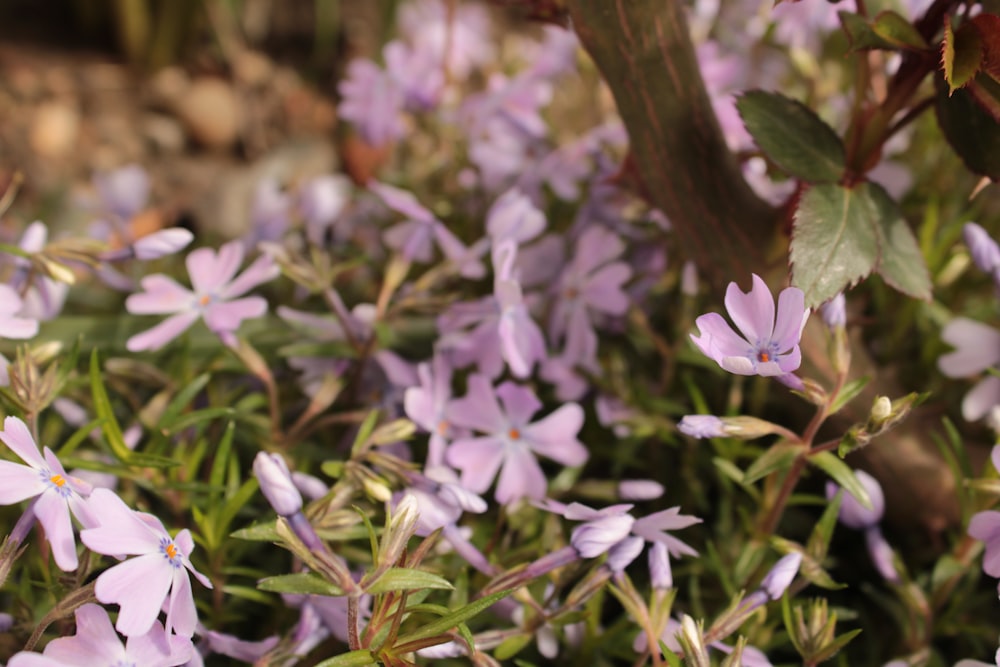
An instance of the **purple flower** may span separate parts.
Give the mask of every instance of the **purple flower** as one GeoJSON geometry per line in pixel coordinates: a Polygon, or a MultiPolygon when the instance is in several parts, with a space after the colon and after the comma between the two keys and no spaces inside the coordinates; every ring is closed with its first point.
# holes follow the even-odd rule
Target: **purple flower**
{"type": "MultiPolygon", "coordinates": [[[[894,557],[892,549],[882,534],[880,525],[884,512],[884,493],[878,481],[863,470],[855,470],[855,475],[866,491],[872,504],[872,509],[865,508],[851,493],[844,493],[838,517],[839,521],[850,528],[864,531],[866,545],[873,563],[881,575],[888,581],[899,582],[899,575],[894,564],[894,557]]],[[[828,482],[826,488],[827,499],[831,499],[840,491],[840,487],[832,482],[828,482]]]]}
{"type": "Polygon", "coordinates": [[[414,112],[427,111],[437,106],[444,92],[445,78],[441,63],[427,49],[413,48],[397,40],[386,44],[383,50],[387,73],[393,78],[403,94],[405,108],[414,112]]]}
{"type": "Polygon", "coordinates": [[[395,501],[398,505],[404,495],[411,495],[416,503],[418,515],[416,533],[420,536],[426,536],[439,529],[453,524],[460,518],[463,512],[484,513],[488,506],[482,498],[461,486],[458,478],[452,470],[443,466],[430,466],[425,469],[424,475],[413,474],[410,487],[401,494],[397,494],[395,501]]]}
{"type": "Polygon", "coordinates": [[[435,354],[431,362],[418,364],[417,370],[420,386],[407,388],[404,395],[404,407],[407,417],[430,435],[428,448],[427,465],[432,466],[441,465],[444,461],[444,451],[452,434],[452,427],[446,416],[446,409],[452,397],[451,384],[452,372],[443,354],[435,354]]]}
{"type": "Polygon", "coordinates": [[[820,314],[823,321],[829,329],[833,330],[844,327],[846,323],[846,298],[842,292],[820,306],[820,314]]]}
{"type": "Polygon", "coordinates": [[[634,524],[632,530],[633,534],[642,538],[648,542],[660,542],[665,544],[671,556],[676,558],[682,555],[697,556],[697,552],[685,543],[670,535],[666,531],[679,530],[703,522],[699,517],[679,514],[680,507],[674,507],[637,519],[634,524]]]}
{"type": "Polygon", "coordinates": [[[117,630],[126,636],[143,635],[153,628],[161,608],[166,603],[166,632],[191,637],[198,621],[188,571],[207,588],[212,588],[210,581],[195,569],[188,558],[194,547],[194,541],[189,530],[185,529],[172,538],[158,519],[152,515],[133,511],[113,492],[105,489],[95,489],[88,501],[88,509],[99,523],[98,527],[81,530],[81,539],[88,548],[97,553],[119,557],[126,555],[138,556],[107,569],[96,579],[95,596],[104,604],[119,604],[120,609],[116,625],[117,630]]]}
{"type": "Polygon", "coordinates": [[[317,245],[322,244],[326,230],[332,227],[349,203],[350,184],[346,177],[335,175],[324,175],[309,180],[299,190],[298,207],[305,221],[306,233],[310,242],[317,245]]]}
{"type": "Polygon", "coordinates": [[[421,0],[400,5],[397,21],[400,29],[417,49],[429,53],[440,66],[447,69],[449,75],[460,81],[466,79],[473,69],[496,61],[495,41],[490,34],[490,17],[485,7],[463,3],[451,6],[440,0],[421,0]]]}
{"type": "Polygon", "coordinates": [[[278,181],[272,177],[267,177],[258,182],[254,191],[250,209],[250,233],[246,241],[251,248],[258,241],[280,241],[290,225],[292,207],[292,197],[284,191],[278,181]]]}
{"type": "Polygon", "coordinates": [[[545,495],[547,485],[545,475],[535,456],[540,455],[567,466],[581,466],[588,457],[587,450],[576,438],[584,419],[583,409],[575,403],[565,404],[537,422],[528,421],[543,406],[531,390],[510,382],[503,383],[495,391],[487,377],[472,374],[468,380],[468,394],[452,402],[448,412],[451,423],[481,432],[482,436],[456,439],[446,453],[446,462],[462,471],[462,485],[476,493],[484,493],[500,472],[495,497],[499,503],[508,503],[523,497],[539,499],[545,495]]]}
{"type": "MultiPolygon", "coordinates": [[[[938,366],[942,373],[950,377],[965,377],[977,374],[1000,363],[1000,332],[988,326],[967,318],[960,317],[949,322],[942,331],[942,339],[957,349],[938,358],[938,366]]],[[[981,419],[1000,403],[1000,378],[989,374],[975,386],[965,397],[962,404],[963,417],[968,421],[975,421],[981,419]]]]}
{"type": "Polygon", "coordinates": [[[696,318],[700,336],[691,335],[692,340],[702,353],[714,360],[724,369],[735,374],[746,375],[778,376],[790,373],[797,369],[802,361],[799,341],[809,312],[804,306],[804,294],[800,289],[792,287],[782,290],[779,296],[776,319],[774,300],[763,280],[754,273],[752,291],[743,294],[735,282],[729,284],[725,299],[726,308],[740,332],[736,333],[718,313],[709,313],[696,318]]]}
{"type": "MultiPolygon", "coordinates": [[[[31,261],[22,257],[14,257],[14,263],[16,268],[8,283],[17,294],[23,295],[23,303],[17,312],[20,317],[31,320],[49,320],[55,317],[61,312],[69,290],[69,284],[52,279],[33,270],[31,261]]],[[[35,221],[26,228],[19,242],[19,247],[29,253],[40,253],[46,245],[48,234],[47,226],[40,221],[35,221]]],[[[0,297],[0,302],[11,308],[9,293],[0,297]]],[[[0,372],[0,376],[6,377],[6,363],[0,355],[0,362],[3,368],[0,372]]],[[[7,318],[6,314],[0,312],[0,317],[7,318]]],[[[6,385],[6,380],[1,381],[6,385]]]]}
{"type": "Polygon", "coordinates": [[[188,329],[199,318],[228,344],[234,340],[233,336],[243,319],[261,317],[267,310],[267,300],[258,296],[239,298],[249,290],[276,277],[281,272],[268,256],[262,255],[240,275],[235,276],[244,256],[243,244],[237,240],[223,245],[217,253],[208,248],[201,248],[191,252],[185,260],[194,290],[186,289],[166,275],[156,274],[144,277],[141,282],[144,291],[127,297],[126,309],[133,314],[174,314],[150,330],[131,337],[125,345],[132,352],[159,349],[188,329]]]}
{"type": "Polygon", "coordinates": [[[112,666],[173,667],[187,663],[193,657],[194,649],[190,638],[167,634],[160,622],[154,622],[149,632],[129,637],[123,646],[119,637],[112,626],[106,610],[95,604],[87,603],[75,611],[76,635],[54,639],[45,646],[44,654],[22,652],[12,657],[7,667],[94,667],[100,665],[112,666]]]}
{"type": "Polygon", "coordinates": [[[337,114],[354,125],[366,143],[379,147],[404,135],[405,129],[401,114],[405,101],[404,92],[395,78],[368,59],[356,58],[349,63],[345,77],[337,87],[342,99],[337,114]]]}
{"type": "Polygon", "coordinates": [[[677,425],[677,429],[682,433],[691,437],[700,439],[709,438],[725,437],[724,423],[721,419],[713,415],[685,415],[677,425]]]}
{"type": "Polygon", "coordinates": [[[472,250],[468,248],[430,211],[420,204],[412,194],[401,189],[374,181],[370,181],[368,186],[389,208],[405,217],[404,221],[386,230],[383,236],[386,244],[398,252],[407,260],[425,263],[432,260],[432,245],[435,241],[446,257],[457,266],[461,275],[466,278],[477,279],[485,275],[485,269],[472,250]]]}
{"type": "Polygon", "coordinates": [[[57,565],[64,571],[74,571],[78,565],[74,532],[70,516],[71,512],[85,526],[92,522],[83,499],[91,493],[91,486],[83,481],[68,475],[54,453],[46,446],[43,456],[24,422],[17,418],[8,416],[4,421],[4,429],[0,434],[0,440],[28,465],[0,460],[0,504],[9,505],[31,498],[35,498],[29,509],[42,525],[57,565]]]}
{"type": "Polygon", "coordinates": [[[762,581],[760,587],[772,601],[781,598],[794,579],[801,565],[802,559],[802,554],[798,552],[793,552],[782,557],[767,574],[762,581]]]}
{"type": "MultiPolygon", "coordinates": [[[[33,337],[38,333],[39,324],[37,320],[26,317],[21,314],[24,304],[16,291],[8,285],[0,283],[0,337],[14,339],[28,339],[33,337]]],[[[9,383],[8,366],[8,359],[0,353],[0,384],[5,386],[9,383]]]]}
{"type": "Polygon", "coordinates": [[[298,513],[302,508],[302,497],[292,478],[290,471],[283,457],[276,453],[258,452],[253,463],[253,471],[259,482],[261,491],[278,514],[287,517],[298,513]]]}
{"type": "Polygon", "coordinates": [[[977,267],[985,273],[994,274],[1000,266],[1000,247],[984,228],[975,223],[971,222],[963,225],[963,239],[969,249],[972,258],[977,267]]]}
{"type": "Polygon", "coordinates": [[[513,240],[506,240],[495,250],[494,259],[496,277],[494,283],[494,295],[500,310],[498,325],[498,335],[501,354],[515,377],[525,378],[530,375],[535,364],[545,359],[546,352],[544,336],[525,305],[521,286],[514,273],[513,267],[516,261],[517,245],[513,240]]]}
{"type": "MultiPolygon", "coordinates": [[[[978,512],[971,518],[968,528],[968,533],[971,537],[984,542],[985,550],[982,567],[985,573],[994,578],[1000,578],[1000,512],[993,510],[978,512]]],[[[1000,586],[998,586],[998,594],[1000,594],[1000,586]]]]}
{"type": "Polygon", "coordinates": [[[149,199],[150,181],[146,172],[140,165],[131,164],[108,172],[95,173],[92,180],[99,197],[102,209],[112,216],[119,225],[126,222],[145,207],[149,199]]]}
{"type": "Polygon", "coordinates": [[[535,238],[544,231],[547,223],[544,214],[533,204],[531,200],[517,189],[513,188],[502,195],[494,202],[487,216],[486,226],[488,234],[495,244],[510,238],[518,244],[523,244],[535,238]]]}
{"type": "Polygon", "coordinates": [[[649,500],[653,500],[661,497],[665,490],[662,484],[650,479],[633,479],[629,480],[623,480],[618,483],[618,494],[621,499],[633,501],[649,500]]]}

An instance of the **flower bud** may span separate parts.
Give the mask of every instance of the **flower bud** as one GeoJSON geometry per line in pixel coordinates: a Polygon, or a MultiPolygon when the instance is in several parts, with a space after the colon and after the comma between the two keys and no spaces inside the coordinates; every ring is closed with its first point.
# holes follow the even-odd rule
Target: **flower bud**
{"type": "Polygon", "coordinates": [[[781,558],[771,569],[761,582],[761,587],[772,601],[781,598],[796,576],[802,561],[802,554],[798,552],[792,552],[781,558]]]}
{"type": "MultiPolygon", "coordinates": [[[[855,470],[854,474],[865,490],[871,503],[871,509],[864,507],[855,496],[849,493],[844,494],[840,508],[838,518],[842,524],[856,530],[865,530],[877,525],[882,519],[884,512],[884,495],[880,485],[877,480],[863,470],[855,470]]],[[[833,482],[828,482],[826,489],[827,498],[832,499],[841,488],[833,482]]]]}
{"type": "Polygon", "coordinates": [[[648,557],[651,582],[654,589],[663,590],[673,588],[672,573],[669,558],[668,547],[662,542],[654,542],[649,552],[648,557]]]}
{"type": "Polygon", "coordinates": [[[628,513],[608,516],[589,521],[576,527],[571,534],[571,543],[578,552],[582,558],[595,558],[606,552],[628,536],[635,521],[628,513]]]}
{"type": "Polygon", "coordinates": [[[623,500],[634,501],[653,500],[661,497],[664,492],[664,487],[656,481],[647,479],[639,479],[635,480],[623,480],[618,485],[618,497],[623,500]]]}
{"type": "Polygon", "coordinates": [[[694,263],[689,260],[683,265],[681,275],[681,291],[685,296],[694,297],[698,295],[698,282],[697,269],[694,263]]]}
{"type": "Polygon", "coordinates": [[[154,232],[137,240],[133,245],[134,256],[140,260],[151,260],[174,254],[181,250],[190,244],[194,237],[190,231],[179,227],[173,227],[154,232]]]}
{"type": "Polygon", "coordinates": [[[979,269],[987,273],[991,273],[1000,267],[1000,248],[983,227],[973,222],[969,222],[963,226],[963,238],[968,248],[973,261],[979,269]]]}
{"type": "Polygon", "coordinates": [[[838,293],[837,295],[820,306],[820,314],[823,321],[829,329],[833,330],[844,327],[846,323],[846,300],[843,293],[838,293]]]}
{"type": "Polygon", "coordinates": [[[686,664],[696,667],[709,667],[711,663],[703,638],[701,629],[692,617],[685,614],[682,618],[679,639],[684,650],[686,664]]]}
{"type": "Polygon", "coordinates": [[[876,424],[880,424],[889,418],[892,412],[892,405],[890,399],[885,396],[878,396],[873,403],[870,414],[871,421],[876,424]]]}
{"type": "Polygon", "coordinates": [[[302,498],[292,479],[291,474],[284,460],[280,455],[263,452],[259,452],[254,460],[253,471],[260,484],[261,491],[278,514],[286,517],[298,513],[302,507],[302,498]]]}

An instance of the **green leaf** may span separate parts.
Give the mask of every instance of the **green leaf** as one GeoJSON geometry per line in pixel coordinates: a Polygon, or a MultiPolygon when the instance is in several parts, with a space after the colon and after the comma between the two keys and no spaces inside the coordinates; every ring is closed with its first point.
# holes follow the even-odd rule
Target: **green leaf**
{"type": "Polygon", "coordinates": [[[924,38],[911,22],[897,13],[890,10],[879,12],[872,24],[873,32],[880,38],[897,48],[913,50],[927,50],[929,46],[924,38]]]}
{"type": "Polygon", "coordinates": [[[841,10],[838,14],[841,24],[848,36],[852,51],[879,49],[889,50],[893,48],[892,44],[878,35],[866,18],[858,14],[841,10]]]}
{"type": "Polygon", "coordinates": [[[789,468],[796,459],[805,452],[805,448],[800,444],[790,443],[779,443],[772,446],[753,462],[744,474],[743,483],[749,484],[760,479],[773,472],[789,468]]]}
{"type": "Polygon", "coordinates": [[[367,445],[377,423],[380,412],[377,410],[372,410],[366,416],[359,429],[352,447],[352,456],[357,455],[365,445],[367,445]]]}
{"type": "Polygon", "coordinates": [[[496,659],[502,661],[511,659],[526,647],[534,638],[533,634],[527,633],[525,634],[518,634],[507,638],[494,650],[493,654],[496,659]]]}
{"type": "Polygon", "coordinates": [[[827,504],[827,506],[820,519],[816,524],[810,536],[805,549],[815,557],[819,559],[825,558],[833,535],[843,498],[843,489],[827,504]]]}
{"type": "Polygon", "coordinates": [[[864,630],[859,628],[847,632],[836,638],[826,646],[815,657],[817,662],[825,661],[833,657],[845,646],[864,630]]]}
{"type": "Polygon", "coordinates": [[[829,410],[829,414],[835,414],[861,392],[871,379],[866,376],[848,382],[842,387],[832,403],[829,410]]]}
{"type": "Polygon", "coordinates": [[[845,168],[845,153],[843,145],[836,133],[811,110],[801,103],[779,94],[761,91],[749,91],[738,98],[737,107],[747,129],[763,152],[782,169],[790,175],[810,183],[835,182],[841,178],[845,168]]]}
{"type": "Polygon", "coordinates": [[[339,656],[325,660],[317,664],[316,667],[364,667],[364,666],[378,663],[378,661],[369,649],[359,649],[342,654],[339,656]]]}
{"type": "Polygon", "coordinates": [[[957,90],[950,94],[941,75],[935,77],[936,91],[936,108],[938,123],[949,144],[970,171],[988,177],[994,181],[1000,180],[1000,123],[977,104],[969,92],[965,90],[957,90]]]}
{"type": "Polygon", "coordinates": [[[103,381],[101,367],[98,353],[96,349],[92,351],[90,362],[90,377],[91,389],[94,405],[98,418],[102,420],[102,432],[111,449],[113,454],[120,462],[128,464],[133,455],[132,451],[125,442],[120,426],[116,418],[103,381]]]}
{"type": "Polygon", "coordinates": [[[878,260],[878,238],[873,225],[874,211],[869,198],[861,191],[830,184],[812,186],[802,195],[795,216],[791,245],[792,284],[805,292],[806,307],[814,308],[868,276],[875,267],[878,260]]]}
{"type": "Polygon", "coordinates": [[[366,592],[373,595],[385,592],[424,589],[434,589],[453,590],[452,584],[442,577],[433,573],[411,568],[392,568],[386,572],[373,584],[367,588],[366,592]]]}
{"type": "Polygon", "coordinates": [[[406,644],[429,638],[446,632],[469,619],[481,613],[500,600],[511,594],[514,589],[506,589],[476,600],[444,616],[397,640],[395,647],[399,652],[406,652],[406,644]]]}
{"type": "Polygon", "coordinates": [[[198,376],[176,394],[164,410],[158,424],[158,428],[170,432],[173,428],[173,423],[180,415],[194,400],[197,395],[201,392],[211,379],[210,374],[205,373],[198,376]]]}
{"type": "Polygon", "coordinates": [[[331,584],[319,576],[311,573],[297,573],[268,577],[259,581],[257,585],[260,590],[281,593],[308,594],[315,594],[334,597],[345,595],[341,589],[331,584]]]}
{"type": "Polygon", "coordinates": [[[230,534],[231,537],[248,541],[259,541],[276,542],[280,541],[280,537],[276,529],[276,520],[261,524],[255,524],[249,527],[238,530],[230,534]]]}
{"type": "Polygon", "coordinates": [[[865,509],[872,509],[872,503],[867,491],[849,466],[841,459],[829,451],[824,451],[808,456],[808,461],[825,472],[838,484],[855,498],[865,509]]]}
{"type": "Polygon", "coordinates": [[[879,254],[876,271],[891,287],[912,297],[930,301],[932,294],[932,284],[921,249],[913,233],[896,203],[880,184],[869,182],[858,186],[866,191],[874,206],[876,223],[875,228],[878,240],[879,254]]]}
{"type": "Polygon", "coordinates": [[[942,48],[942,69],[944,73],[944,77],[949,86],[949,95],[963,87],[972,80],[981,68],[983,63],[983,42],[978,29],[971,23],[963,24],[957,31],[952,28],[950,20],[946,20],[942,48]]]}

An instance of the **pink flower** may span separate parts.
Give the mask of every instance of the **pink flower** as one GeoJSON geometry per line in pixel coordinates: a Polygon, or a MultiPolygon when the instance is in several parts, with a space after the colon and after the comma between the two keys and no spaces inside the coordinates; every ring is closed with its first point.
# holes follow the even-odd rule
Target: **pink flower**
{"type": "Polygon", "coordinates": [[[191,639],[167,634],[160,622],[154,622],[149,632],[128,638],[124,646],[112,626],[106,610],[95,604],[87,603],[75,611],[76,632],[74,636],[54,639],[45,647],[44,654],[22,652],[12,657],[8,667],[92,667],[96,665],[158,667],[173,667],[184,664],[191,659],[194,652],[191,639]]]}
{"type": "MultiPolygon", "coordinates": [[[[20,316],[24,304],[16,291],[8,285],[0,283],[0,337],[14,339],[28,339],[33,337],[38,333],[39,324],[36,319],[20,316]]],[[[8,360],[0,353],[0,384],[5,386],[9,383],[8,368],[8,360]]]]}
{"type": "Polygon", "coordinates": [[[187,256],[186,263],[194,291],[185,288],[166,275],[156,274],[143,278],[141,284],[144,291],[130,296],[126,301],[126,309],[132,314],[174,314],[151,329],[131,337],[125,345],[132,352],[158,349],[177,337],[201,317],[206,325],[229,345],[234,340],[233,336],[243,319],[261,317],[267,310],[267,300],[258,296],[239,298],[249,290],[276,277],[280,271],[268,256],[263,255],[239,276],[235,275],[245,255],[241,241],[232,241],[222,246],[217,253],[209,248],[199,248],[187,256]]]}
{"type": "Polygon", "coordinates": [[[448,412],[451,423],[484,433],[479,437],[461,438],[453,441],[446,454],[447,462],[462,471],[461,483],[476,494],[485,492],[500,472],[495,497],[500,504],[526,497],[536,499],[544,497],[547,485],[545,475],[535,456],[541,455],[567,466],[581,466],[588,457],[588,451],[576,438],[584,419],[583,409],[575,403],[568,403],[537,422],[528,421],[543,406],[531,390],[510,382],[503,383],[495,391],[487,377],[472,374],[468,380],[469,394],[452,402],[448,412]]]}
{"type": "Polygon", "coordinates": [[[185,529],[172,538],[158,519],[152,515],[133,511],[113,492],[98,488],[89,497],[88,508],[99,523],[98,527],[81,530],[81,539],[88,548],[97,553],[119,557],[126,555],[138,556],[111,567],[96,579],[95,595],[104,604],[118,604],[120,609],[116,625],[117,630],[127,636],[147,634],[154,626],[161,608],[166,604],[166,632],[191,637],[198,621],[188,571],[205,586],[212,589],[210,581],[193,567],[188,558],[195,545],[189,530],[185,529]]]}
{"type": "Polygon", "coordinates": [[[43,457],[25,423],[16,417],[7,417],[4,422],[4,429],[0,434],[0,439],[28,465],[0,460],[0,504],[7,505],[19,502],[29,498],[36,498],[30,509],[44,528],[46,538],[50,543],[56,564],[64,571],[74,571],[78,565],[74,532],[70,517],[71,513],[86,526],[90,521],[83,498],[91,493],[90,484],[68,475],[62,465],[51,450],[46,446],[43,457]]]}

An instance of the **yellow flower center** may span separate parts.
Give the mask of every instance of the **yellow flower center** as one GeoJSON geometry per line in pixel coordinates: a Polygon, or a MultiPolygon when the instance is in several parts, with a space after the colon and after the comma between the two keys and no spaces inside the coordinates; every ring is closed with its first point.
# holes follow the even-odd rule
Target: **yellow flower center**
{"type": "Polygon", "coordinates": [[[64,477],[58,474],[50,476],[50,481],[56,486],[61,488],[67,483],[64,477]]]}
{"type": "Polygon", "coordinates": [[[177,547],[172,542],[165,546],[165,552],[168,558],[172,560],[177,557],[178,553],[177,547]]]}
{"type": "Polygon", "coordinates": [[[516,428],[511,428],[508,434],[509,438],[513,440],[518,440],[521,436],[520,431],[516,428]]]}
{"type": "Polygon", "coordinates": [[[768,353],[764,351],[760,351],[758,355],[758,360],[761,362],[765,362],[765,363],[770,361],[770,357],[768,353]]]}
{"type": "Polygon", "coordinates": [[[450,426],[449,422],[446,420],[441,420],[437,426],[437,433],[441,436],[446,436],[447,433],[450,426]]]}
{"type": "Polygon", "coordinates": [[[201,306],[207,306],[211,301],[211,297],[208,295],[204,295],[199,298],[199,302],[201,306]]]}

